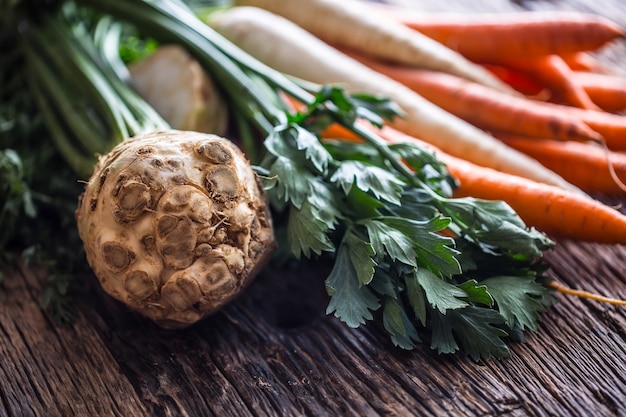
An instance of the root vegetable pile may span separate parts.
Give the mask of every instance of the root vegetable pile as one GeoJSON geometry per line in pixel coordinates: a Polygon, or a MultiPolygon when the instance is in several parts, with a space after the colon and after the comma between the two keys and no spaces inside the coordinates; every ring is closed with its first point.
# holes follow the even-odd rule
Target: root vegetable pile
{"type": "Polygon", "coordinates": [[[106,292],[164,327],[185,327],[218,310],[241,292],[265,263],[276,247],[264,191],[243,154],[231,141],[218,136],[194,132],[170,130],[141,135],[125,141],[100,159],[80,201],[76,215],[79,233],[84,244],[88,261],[106,292]]]}
{"type": "MultiPolygon", "coordinates": [[[[324,284],[329,297],[326,311],[353,328],[379,318],[394,345],[408,350],[425,341],[441,355],[461,351],[476,360],[510,355],[506,340],[523,341],[523,330],[537,330],[541,313],[555,301],[549,269],[543,255],[556,244],[541,228],[575,239],[598,240],[597,228],[615,229],[625,216],[611,210],[591,232],[588,217],[598,213],[603,204],[505,139],[534,135],[533,140],[577,141],[582,146],[587,139],[617,147],[618,139],[609,136],[624,119],[591,106],[579,110],[563,103],[531,102],[517,85],[508,84],[514,73],[528,90],[542,83],[563,81],[563,63],[574,65],[573,52],[533,67],[553,71],[533,80],[520,64],[498,72],[499,62],[477,63],[391,18],[378,22],[363,3],[320,0],[290,1],[288,5],[270,0],[244,0],[204,21],[182,2],[169,0],[59,0],[59,7],[33,19],[26,0],[7,6],[12,38],[0,38],[0,45],[15,45],[12,55],[24,69],[10,75],[27,77],[30,96],[59,155],[86,184],[73,217],[90,266],[106,293],[165,328],[182,328],[214,313],[238,296],[277,251],[280,259],[314,259],[333,264],[324,284]],[[158,43],[157,52],[131,68],[139,95],[119,54],[120,42],[127,32],[158,43]],[[476,108],[498,107],[502,124],[489,119],[474,120],[444,103],[454,101],[454,88],[440,89],[438,81],[470,91],[476,108]],[[391,64],[386,76],[381,67],[385,52],[409,47],[425,59],[391,64]],[[185,54],[160,61],[191,76],[174,78],[154,66],[168,45],[185,54]],[[435,95],[452,94],[453,98],[436,103],[406,83],[407,78],[439,90],[435,95]],[[533,129],[506,131],[515,121],[533,116],[533,129]],[[192,80],[210,80],[217,102],[206,101],[207,91],[192,80]],[[219,123],[207,128],[198,115],[211,108],[219,123]],[[49,38],[61,45],[53,54],[37,54],[49,38]],[[183,99],[180,106],[164,91],[177,83],[183,99]],[[570,228],[563,219],[582,219],[588,229],[570,228]],[[390,76],[396,65],[422,74],[407,72],[406,78],[390,76]],[[191,119],[198,130],[218,130],[201,133],[177,125],[191,119]],[[530,215],[526,209],[531,198],[544,206],[530,215]],[[372,41],[383,46],[365,58],[372,41]],[[558,117],[544,117],[548,109],[558,111],[558,117]],[[274,8],[282,17],[254,6],[274,8]],[[333,33],[314,22],[330,23],[333,33]],[[138,87],[142,75],[149,88],[138,87]],[[499,184],[483,181],[486,174],[499,184]]],[[[558,96],[582,103],[587,90],[560,83],[558,96]]],[[[470,102],[468,94],[456,105],[470,102]]]]}

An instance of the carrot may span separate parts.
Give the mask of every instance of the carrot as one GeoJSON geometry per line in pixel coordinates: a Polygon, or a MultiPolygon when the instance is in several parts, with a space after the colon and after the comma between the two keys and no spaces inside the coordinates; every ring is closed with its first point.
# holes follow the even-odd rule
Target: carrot
{"type": "Polygon", "coordinates": [[[608,67],[587,52],[582,51],[568,54],[562,54],[561,57],[573,71],[582,71],[599,73],[606,74],[610,74],[611,72],[608,67]]]}
{"type": "Polygon", "coordinates": [[[323,84],[333,83],[345,85],[347,92],[366,92],[383,96],[395,101],[405,114],[404,118],[397,118],[391,123],[397,128],[434,144],[444,151],[470,159],[476,163],[573,190],[578,189],[531,158],[507,146],[492,136],[435,105],[403,85],[373,70],[335,49],[288,20],[264,10],[252,7],[236,7],[218,14],[213,14],[211,23],[215,29],[232,42],[261,61],[279,71],[311,82],[323,84]]]}
{"type": "Polygon", "coordinates": [[[349,54],[376,71],[398,81],[445,110],[482,129],[538,138],[548,138],[560,140],[601,141],[601,136],[575,117],[565,112],[546,112],[544,108],[536,105],[536,101],[520,97],[511,97],[487,87],[444,73],[391,65],[351,53],[349,54]]]}
{"type": "Polygon", "coordinates": [[[565,110],[582,121],[602,136],[608,148],[615,151],[626,151],[626,116],[602,111],[587,110],[554,104],[548,103],[544,103],[546,111],[565,110]]]}
{"type": "MultiPolygon", "coordinates": [[[[435,149],[435,153],[438,159],[446,164],[449,171],[459,182],[459,187],[454,191],[457,197],[470,196],[483,199],[504,201],[512,207],[526,224],[555,237],[590,242],[609,244],[626,244],[626,216],[620,212],[591,197],[550,185],[494,170],[490,168],[478,166],[470,162],[435,149]]],[[[383,128],[380,133],[383,137],[392,142],[403,141],[422,141],[391,128],[383,128]]]]}
{"type": "Polygon", "coordinates": [[[575,82],[583,87],[593,102],[594,102],[602,109],[609,112],[618,112],[626,110],[626,78],[620,76],[590,72],[577,71],[573,73],[575,82]]]}
{"type": "Polygon", "coordinates": [[[361,1],[351,0],[236,0],[235,5],[260,7],[286,18],[328,43],[352,48],[379,58],[407,65],[451,73],[511,94],[516,94],[515,91],[483,68],[471,62],[460,54],[422,34],[412,30],[398,22],[374,12],[361,1]]]}
{"type": "Polygon", "coordinates": [[[481,61],[504,57],[515,58],[569,53],[595,50],[620,37],[624,37],[624,30],[613,21],[595,14],[578,12],[545,11],[497,13],[478,13],[470,14],[435,12],[426,12],[403,7],[371,4],[373,9],[457,51],[470,60],[481,61]]]}
{"type": "Polygon", "coordinates": [[[503,65],[525,73],[537,82],[549,89],[553,96],[552,100],[562,102],[566,104],[586,109],[600,110],[600,109],[591,99],[583,87],[574,80],[573,72],[561,57],[557,55],[547,55],[532,58],[506,59],[499,59],[495,62],[488,62],[486,63],[503,65]]]}
{"type": "Polygon", "coordinates": [[[500,79],[521,93],[525,96],[535,99],[543,100],[547,99],[546,94],[547,93],[545,87],[527,75],[519,71],[500,65],[496,65],[484,64],[483,67],[484,67],[500,79]]]}
{"type": "Polygon", "coordinates": [[[608,195],[616,195],[624,192],[622,181],[626,181],[626,154],[608,151],[601,146],[576,142],[561,142],[548,139],[538,140],[529,140],[525,138],[500,137],[506,144],[534,158],[545,166],[558,173],[568,181],[586,191],[600,193],[608,195]]]}

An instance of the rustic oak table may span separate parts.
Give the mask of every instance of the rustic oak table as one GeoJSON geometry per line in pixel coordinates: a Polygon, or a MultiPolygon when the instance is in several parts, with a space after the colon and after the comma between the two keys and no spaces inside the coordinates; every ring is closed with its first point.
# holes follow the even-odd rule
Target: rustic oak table
{"type": "MultiPolygon", "coordinates": [[[[545,314],[537,333],[528,333],[525,344],[511,344],[511,358],[477,363],[463,356],[439,356],[425,345],[411,352],[395,349],[382,329],[374,324],[353,330],[323,312],[327,302],[323,284],[327,265],[301,264],[298,269],[266,270],[238,300],[214,316],[185,331],[165,331],[130,312],[104,294],[93,277],[85,277],[85,295],[79,305],[78,320],[71,326],[57,326],[38,307],[46,277],[35,267],[12,270],[0,288],[0,416],[369,416],[373,415],[462,416],[599,416],[626,415],[626,309],[565,296],[545,314]]],[[[568,286],[626,299],[626,247],[559,241],[556,249],[547,255],[555,277],[568,286]]],[[[606,15],[626,27],[626,0],[394,0],[398,3],[427,10],[486,11],[531,10],[580,10],[606,15]]],[[[626,46],[619,42],[599,52],[600,59],[620,70],[626,69],[626,46]]]]}

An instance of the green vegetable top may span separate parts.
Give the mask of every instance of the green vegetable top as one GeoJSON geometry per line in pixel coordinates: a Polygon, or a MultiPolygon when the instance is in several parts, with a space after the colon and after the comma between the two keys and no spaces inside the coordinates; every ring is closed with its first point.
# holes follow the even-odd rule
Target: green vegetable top
{"type": "MultiPolygon", "coordinates": [[[[269,153],[262,163],[279,223],[287,230],[284,246],[294,257],[310,257],[330,253],[334,259],[334,266],[325,284],[331,297],[327,310],[354,328],[372,319],[374,311],[380,310],[384,325],[396,345],[408,350],[425,339],[441,354],[461,350],[475,359],[508,356],[508,349],[502,339],[509,335],[518,340],[525,328],[536,329],[540,313],[553,301],[543,284],[542,265],[536,261],[554,244],[543,234],[526,226],[506,203],[449,197],[454,183],[441,163],[430,153],[411,143],[386,144],[361,129],[365,143],[319,140],[310,132],[318,132],[334,121],[354,127],[357,114],[362,117],[372,114],[372,106],[344,94],[339,88],[322,87],[307,111],[290,117],[290,122],[273,130],[264,143],[269,153]]],[[[378,104],[388,116],[390,107],[378,104]]],[[[371,123],[380,124],[380,119],[372,116],[371,123]]]]}

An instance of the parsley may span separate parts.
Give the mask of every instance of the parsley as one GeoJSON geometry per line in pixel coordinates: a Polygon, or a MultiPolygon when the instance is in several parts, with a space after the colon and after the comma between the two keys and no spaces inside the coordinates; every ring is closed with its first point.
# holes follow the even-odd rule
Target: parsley
{"type": "MultiPolygon", "coordinates": [[[[288,251],[297,258],[331,254],[335,263],[325,283],[330,299],[327,311],[354,328],[374,319],[374,312],[380,311],[384,327],[395,345],[409,350],[428,339],[431,347],[442,355],[461,351],[476,360],[509,356],[506,338],[516,339],[520,330],[537,328],[540,313],[552,302],[543,274],[541,254],[553,246],[553,242],[540,232],[526,227],[514,211],[504,203],[465,198],[451,198],[454,182],[444,167],[433,155],[411,143],[387,144],[363,130],[355,129],[365,140],[364,144],[312,139],[311,132],[320,132],[328,123],[337,122],[353,128],[355,117],[366,115],[375,126],[381,124],[375,109],[361,94],[355,99],[338,88],[321,88],[307,111],[298,113],[268,136],[264,144],[268,152],[261,166],[271,174],[266,184],[278,220],[285,216],[288,251]]],[[[390,117],[389,107],[377,102],[385,117],[390,117]]]]}

